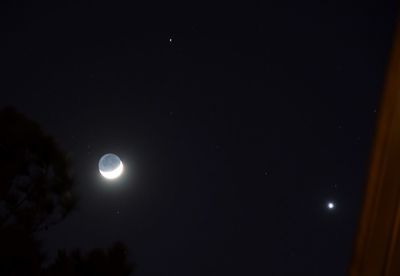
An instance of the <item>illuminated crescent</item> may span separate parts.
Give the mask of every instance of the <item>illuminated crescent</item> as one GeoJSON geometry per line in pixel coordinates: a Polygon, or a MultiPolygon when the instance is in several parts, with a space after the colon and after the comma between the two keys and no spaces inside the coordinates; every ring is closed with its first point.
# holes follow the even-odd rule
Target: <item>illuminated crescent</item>
{"type": "Polygon", "coordinates": [[[120,160],[120,163],[118,167],[111,171],[102,171],[100,168],[99,170],[102,176],[103,176],[108,179],[113,179],[117,178],[122,174],[123,170],[124,167],[122,162],[120,160]]]}

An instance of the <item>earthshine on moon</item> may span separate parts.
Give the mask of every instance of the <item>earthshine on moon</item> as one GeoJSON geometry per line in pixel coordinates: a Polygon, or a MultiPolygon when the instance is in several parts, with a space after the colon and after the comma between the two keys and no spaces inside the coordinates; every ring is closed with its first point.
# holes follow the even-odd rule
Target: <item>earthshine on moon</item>
{"type": "Polygon", "coordinates": [[[102,156],[99,161],[99,170],[102,176],[108,179],[115,179],[119,177],[122,174],[123,170],[123,164],[119,157],[113,153],[109,153],[102,156]]]}

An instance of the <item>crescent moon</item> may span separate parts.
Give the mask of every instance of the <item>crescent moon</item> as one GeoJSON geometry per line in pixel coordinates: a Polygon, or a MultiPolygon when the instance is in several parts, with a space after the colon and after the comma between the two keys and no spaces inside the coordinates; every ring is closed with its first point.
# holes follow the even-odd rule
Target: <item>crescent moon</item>
{"type": "Polygon", "coordinates": [[[120,163],[118,167],[111,171],[102,171],[100,168],[99,170],[102,176],[103,176],[108,179],[113,179],[117,178],[122,174],[124,166],[123,165],[122,161],[120,161],[120,163]]]}

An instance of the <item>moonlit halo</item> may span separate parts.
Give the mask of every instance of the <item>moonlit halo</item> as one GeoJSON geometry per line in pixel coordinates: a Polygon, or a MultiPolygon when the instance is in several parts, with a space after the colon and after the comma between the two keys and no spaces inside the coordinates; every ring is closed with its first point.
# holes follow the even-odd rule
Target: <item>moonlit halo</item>
{"type": "Polygon", "coordinates": [[[99,170],[102,176],[103,176],[108,179],[113,179],[117,178],[122,174],[123,170],[124,167],[122,162],[120,162],[120,165],[115,169],[111,171],[105,171],[99,170]]]}

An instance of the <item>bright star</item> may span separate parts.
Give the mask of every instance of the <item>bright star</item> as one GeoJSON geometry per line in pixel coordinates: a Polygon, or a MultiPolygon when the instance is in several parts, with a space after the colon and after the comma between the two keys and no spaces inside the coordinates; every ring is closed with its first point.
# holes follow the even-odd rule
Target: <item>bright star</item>
{"type": "Polygon", "coordinates": [[[334,209],[335,208],[335,204],[332,202],[328,202],[327,206],[329,210],[330,209],[334,209]]]}

